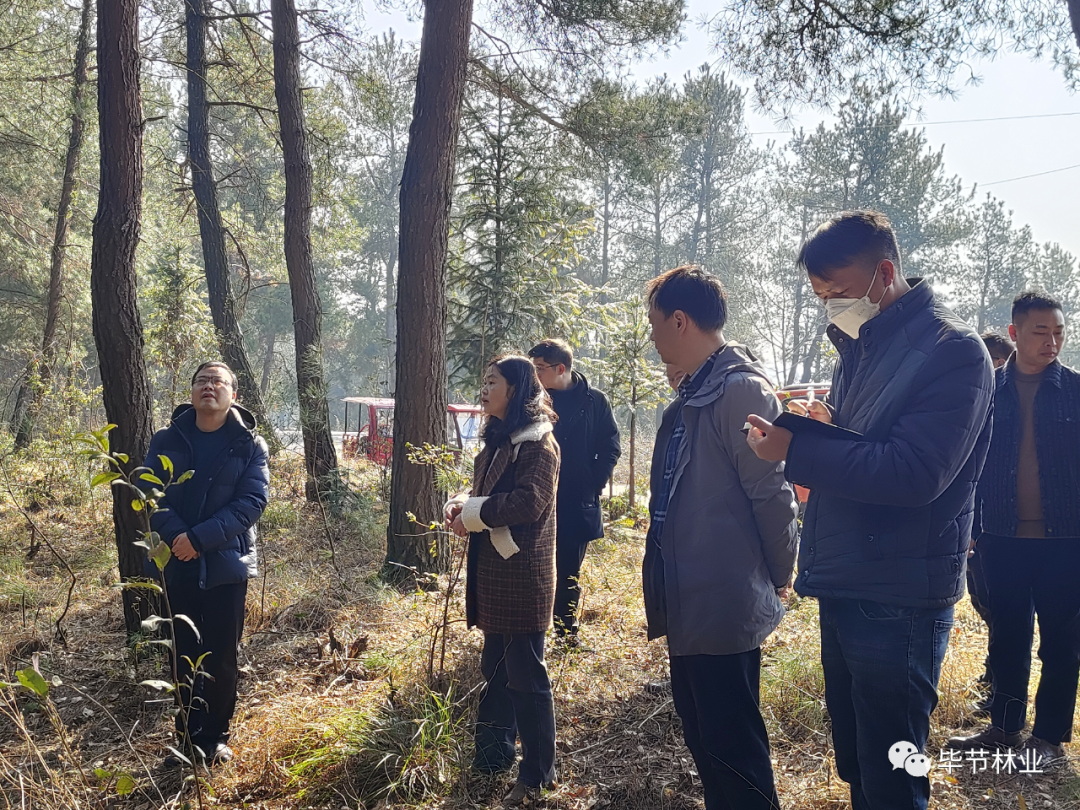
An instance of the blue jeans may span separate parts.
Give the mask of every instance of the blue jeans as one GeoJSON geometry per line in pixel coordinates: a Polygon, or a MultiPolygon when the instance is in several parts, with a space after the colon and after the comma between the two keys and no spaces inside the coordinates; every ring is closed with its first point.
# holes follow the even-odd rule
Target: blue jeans
{"type": "Polygon", "coordinates": [[[929,718],[938,701],[937,685],[953,622],[953,607],[929,609],[899,607],[865,600],[820,598],[821,651],[828,711],[831,719],[837,772],[850,785],[853,810],[926,810],[931,789],[928,778],[911,776],[902,768],[894,769],[888,757],[889,750],[896,742],[911,742],[924,754],[929,731],[929,718]]]}

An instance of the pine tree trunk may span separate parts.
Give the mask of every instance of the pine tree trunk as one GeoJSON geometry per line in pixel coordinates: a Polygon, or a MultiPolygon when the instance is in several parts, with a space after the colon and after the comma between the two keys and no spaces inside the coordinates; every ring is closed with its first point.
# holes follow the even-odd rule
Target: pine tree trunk
{"type": "Polygon", "coordinates": [[[265,396],[268,391],[274,362],[274,354],[276,342],[276,332],[270,331],[268,335],[263,364],[262,375],[260,387],[260,393],[265,396]]]}
{"type": "MultiPolygon", "coordinates": [[[[603,185],[603,212],[602,235],[601,272],[600,286],[605,289],[610,279],[610,254],[611,232],[610,221],[612,214],[612,172],[609,161],[605,161],[603,185]]],[[[600,304],[608,304],[608,296],[606,292],[600,295],[600,304]]]]}
{"type": "Polygon", "coordinates": [[[814,333],[813,339],[803,365],[800,382],[804,383],[811,382],[814,370],[820,358],[822,342],[825,336],[828,323],[822,316],[819,316],[819,322],[814,333]]]}
{"type": "Polygon", "coordinates": [[[281,444],[267,416],[261,393],[250,363],[236,311],[235,300],[231,290],[225,235],[217,197],[210,151],[209,114],[206,56],[207,0],[185,0],[185,18],[187,41],[188,142],[188,155],[197,210],[209,303],[222,357],[237,376],[239,400],[254,414],[273,452],[281,448],[281,444]]]}
{"type": "Polygon", "coordinates": [[[74,54],[71,125],[50,258],[50,271],[41,363],[28,365],[26,377],[18,392],[13,423],[15,427],[15,449],[23,449],[29,445],[35,421],[40,396],[47,387],[53,375],[56,356],[55,340],[63,292],[63,272],[67,241],[68,224],[80,161],[85,127],[86,88],[88,83],[87,63],[90,46],[90,26],[93,13],[93,0],[83,0],[79,31],[74,54]],[[37,378],[36,385],[33,379],[35,370],[37,378]]]}
{"type": "Polygon", "coordinates": [[[385,266],[385,288],[386,292],[385,335],[387,340],[391,342],[395,339],[396,321],[396,296],[395,281],[398,259],[398,244],[395,242],[385,266]]]}
{"type": "Polygon", "coordinates": [[[630,432],[629,449],[629,473],[628,506],[631,516],[633,515],[636,505],[636,438],[637,416],[636,389],[631,398],[630,432]]]}
{"type": "Polygon", "coordinates": [[[662,242],[661,197],[661,182],[658,178],[654,183],[653,196],[653,278],[658,277],[663,270],[661,254],[662,242]]]}
{"type": "Polygon", "coordinates": [[[392,466],[390,520],[387,533],[387,575],[400,580],[409,568],[425,572],[440,569],[446,565],[447,549],[441,545],[433,557],[425,527],[412,524],[406,513],[415,513],[421,522],[441,519],[441,505],[432,468],[408,463],[405,444],[445,444],[447,392],[446,347],[446,263],[456,150],[465,80],[473,4],[472,0],[447,0],[426,3],[413,114],[401,185],[400,208],[394,446],[392,466]]]}
{"type": "Polygon", "coordinates": [[[294,0],[271,0],[273,35],[274,79],[285,167],[284,248],[293,308],[298,396],[308,478],[308,500],[317,500],[319,488],[331,485],[338,464],[331,434],[322,356],[322,315],[314,268],[311,238],[311,219],[313,174],[307,147],[299,62],[300,54],[298,19],[294,0]]]}
{"type": "Polygon", "coordinates": [[[1080,48],[1080,0],[1066,0],[1069,11],[1071,25],[1078,48],[1080,48]]]}
{"type": "MultiPolygon", "coordinates": [[[[143,173],[138,0],[99,0],[97,26],[98,96],[100,158],[100,180],[97,212],[94,219],[91,266],[91,293],[93,330],[100,369],[106,418],[117,426],[110,435],[112,450],[128,454],[130,470],[143,462],[152,434],[151,391],[144,360],[143,330],[137,303],[135,256],[140,234],[141,200],[143,173]]],[[[113,514],[121,581],[142,575],[144,553],[134,544],[143,528],[140,514],[130,508],[131,495],[118,486],[113,488],[113,514]]],[[[125,624],[129,634],[136,632],[149,607],[139,591],[123,591],[125,624]]]]}

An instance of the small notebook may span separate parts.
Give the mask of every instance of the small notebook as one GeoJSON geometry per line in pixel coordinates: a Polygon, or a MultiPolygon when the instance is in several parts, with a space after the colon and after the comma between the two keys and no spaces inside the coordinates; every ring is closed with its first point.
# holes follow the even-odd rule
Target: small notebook
{"type": "Polygon", "coordinates": [[[865,440],[863,434],[838,426],[818,421],[809,417],[796,415],[790,412],[784,412],[774,420],[774,424],[789,430],[793,433],[808,433],[826,438],[853,440],[865,440]]]}

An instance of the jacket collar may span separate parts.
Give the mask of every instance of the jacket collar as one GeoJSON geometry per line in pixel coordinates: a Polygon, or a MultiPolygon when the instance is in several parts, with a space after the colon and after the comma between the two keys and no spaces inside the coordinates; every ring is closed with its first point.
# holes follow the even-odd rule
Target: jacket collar
{"type": "MultiPolygon", "coordinates": [[[[256,434],[256,423],[254,415],[244,407],[234,404],[230,409],[224,427],[230,440],[244,432],[253,438],[256,434]]],[[[186,434],[197,429],[196,422],[196,412],[190,402],[179,406],[174,410],[171,419],[171,427],[175,427],[181,434],[186,434]]]]}
{"type": "MultiPolygon", "coordinates": [[[[1056,359],[1045,369],[1042,382],[1048,383],[1059,389],[1061,388],[1062,368],[1061,362],[1056,359]]],[[[1000,371],[1000,377],[997,387],[1000,388],[1008,385],[1013,381],[1013,377],[1015,373],[1015,352],[1005,364],[1000,371]]]]}
{"type": "Polygon", "coordinates": [[[474,471],[475,476],[472,494],[479,496],[489,495],[510,464],[516,461],[520,446],[525,442],[541,440],[554,429],[547,419],[521,427],[511,435],[509,453],[505,444],[493,448],[485,447],[477,458],[477,465],[474,471]]]}
{"type": "MultiPolygon", "coordinates": [[[[906,279],[912,288],[907,293],[860,328],[860,340],[868,340],[873,334],[873,339],[878,342],[889,338],[902,328],[917,312],[932,308],[935,300],[931,285],[922,278],[914,277],[906,279]]],[[[826,329],[832,343],[838,346],[851,340],[846,334],[830,323],[826,329]]]]}
{"type": "Polygon", "coordinates": [[[510,441],[512,445],[516,446],[528,441],[539,441],[547,434],[552,432],[553,428],[551,423],[545,419],[544,421],[534,422],[519,429],[510,435],[510,441]]]}
{"type": "Polygon", "coordinates": [[[704,407],[715,401],[722,392],[726,377],[735,371],[743,371],[759,375],[768,381],[768,376],[749,348],[741,344],[727,342],[710,359],[714,364],[695,391],[690,394],[685,404],[694,407],[704,407]]]}
{"type": "Polygon", "coordinates": [[[577,371],[571,371],[572,383],[571,387],[563,391],[556,391],[550,392],[553,402],[558,398],[564,410],[569,410],[568,406],[575,408],[587,397],[590,396],[590,387],[588,382],[584,375],[577,371]]]}

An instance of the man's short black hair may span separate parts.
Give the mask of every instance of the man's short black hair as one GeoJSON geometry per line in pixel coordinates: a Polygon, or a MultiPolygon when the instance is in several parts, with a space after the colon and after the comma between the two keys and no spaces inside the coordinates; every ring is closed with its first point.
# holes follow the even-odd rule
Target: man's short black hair
{"type": "Polygon", "coordinates": [[[900,257],[896,237],[887,215],[871,210],[857,210],[840,213],[819,226],[804,243],[798,255],[797,263],[811,276],[821,279],[827,279],[832,271],[849,265],[861,258],[867,258],[877,263],[884,259],[891,260],[900,271],[900,257]]]}
{"type": "Polygon", "coordinates": [[[208,368],[221,368],[228,374],[232,390],[237,390],[238,382],[236,375],[228,365],[222,361],[208,361],[199,365],[192,377],[192,385],[194,385],[195,380],[202,371],[208,368]]]}
{"type": "Polygon", "coordinates": [[[1036,310],[1058,310],[1063,312],[1063,306],[1058,300],[1041,290],[1028,290],[1017,295],[1012,304],[1011,317],[1013,325],[1029,313],[1036,310]]]}
{"type": "Polygon", "coordinates": [[[700,330],[707,332],[717,332],[723,329],[727,315],[726,294],[720,279],[697,265],[684,265],[670,270],[649,281],[646,288],[648,303],[667,318],[677,310],[684,312],[700,330]]]}
{"type": "Polygon", "coordinates": [[[556,338],[548,338],[537,343],[528,353],[528,357],[541,359],[550,366],[555,366],[561,364],[565,365],[567,370],[572,369],[573,359],[573,350],[566,341],[556,338]]]}
{"type": "Polygon", "coordinates": [[[984,333],[981,337],[992,359],[997,360],[1007,360],[1013,353],[1015,346],[1009,338],[997,332],[989,331],[984,333]]]}

